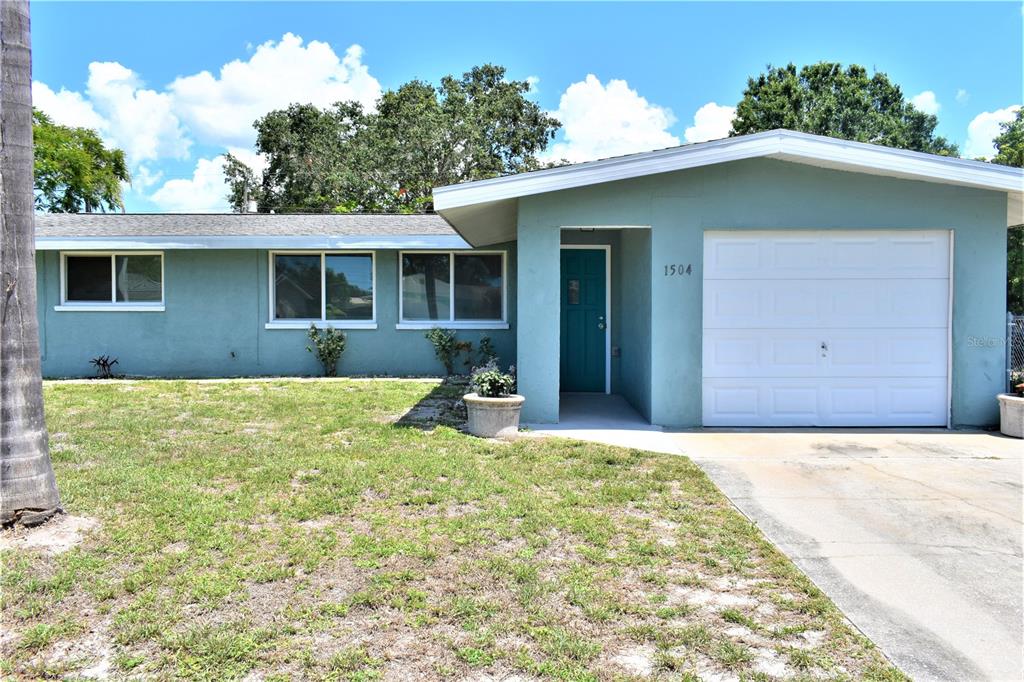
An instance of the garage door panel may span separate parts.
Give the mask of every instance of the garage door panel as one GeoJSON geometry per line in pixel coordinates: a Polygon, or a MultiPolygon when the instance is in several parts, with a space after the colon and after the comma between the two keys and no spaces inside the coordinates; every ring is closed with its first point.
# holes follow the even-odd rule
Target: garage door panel
{"type": "Polygon", "coordinates": [[[941,425],[946,423],[946,382],[944,377],[892,379],[878,382],[867,379],[834,379],[823,382],[822,426],[884,426],[888,425],[911,426],[941,425]]]}
{"type": "Polygon", "coordinates": [[[703,387],[703,420],[705,425],[782,427],[809,426],[932,426],[946,423],[945,378],[892,379],[881,382],[869,379],[770,379],[705,379],[703,387]]]}
{"type": "Polygon", "coordinates": [[[786,274],[790,277],[813,275],[817,267],[815,264],[820,256],[821,247],[820,238],[817,233],[809,233],[805,236],[789,236],[782,238],[776,238],[763,243],[765,265],[770,272],[786,274]]]}
{"type": "Polygon", "coordinates": [[[947,370],[946,352],[947,334],[945,329],[898,329],[894,330],[829,330],[827,337],[828,353],[822,364],[823,376],[844,377],[945,377],[947,370]]]}
{"type": "Polygon", "coordinates": [[[892,235],[887,241],[885,249],[887,260],[887,269],[893,276],[909,278],[947,278],[949,271],[949,236],[947,232],[918,234],[914,233],[892,235]]]}
{"type": "Polygon", "coordinates": [[[703,320],[705,329],[728,328],[757,328],[769,326],[807,327],[815,325],[820,317],[821,299],[806,281],[785,281],[763,280],[753,281],[731,280],[710,280],[704,282],[704,307],[703,320]]]}
{"type": "Polygon", "coordinates": [[[812,230],[781,232],[775,231],[707,232],[705,236],[705,276],[709,279],[738,279],[901,278],[946,277],[948,272],[948,234],[942,231],[902,232],[812,230]]]}
{"type": "Polygon", "coordinates": [[[705,332],[702,357],[704,378],[837,377],[944,377],[947,371],[946,354],[947,333],[945,329],[845,330],[740,329],[736,330],[709,330],[705,332]],[[827,346],[827,352],[822,352],[822,342],[827,346]]]}
{"type": "Polygon", "coordinates": [[[946,424],[948,355],[949,233],[941,231],[757,231],[705,234],[703,337],[704,424],[728,426],[920,426],[946,424]]]}
{"type": "Polygon", "coordinates": [[[715,421],[728,425],[754,424],[761,419],[760,410],[761,398],[760,394],[765,388],[745,383],[713,382],[704,386],[704,401],[705,423],[707,423],[708,415],[712,415],[715,421]]]}
{"type": "Polygon", "coordinates": [[[800,377],[816,377],[821,375],[819,346],[821,341],[817,336],[803,332],[787,330],[716,330],[706,333],[703,351],[703,377],[766,377],[777,376],[800,377]]]}
{"type": "Polygon", "coordinates": [[[948,279],[814,280],[753,280],[705,280],[704,285],[704,329],[785,327],[808,328],[894,328],[925,327],[946,328],[948,316],[948,279]]]}
{"type": "Polygon", "coordinates": [[[851,235],[847,237],[838,237],[826,242],[823,246],[823,255],[828,266],[829,273],[835,276],[851,276],[870,271],[878,265],[878,260],[882,237],[856,236],[851,235]]]}
{"type": "Polygon", "coordinates": [[[769,385],[764,388],[764,392],[769,403],[768,407],[773,419],[799,419],[805,423],[812,422],[817,419],[820,388],[816,383],[812,384],[808,383],[804,385],[793,385],[789,386],[769,385]]]}
{"type": "Polygon", "coordinates": [[[822,409],[826,423],[833,423],[854,424],[866,422],[870,423],[882,413],[880,399],[884,387],[875,382],[858,385],[842,384],[837,386],[829,382],[822,386],[824,392],[822,409]]]}
{"type": "Polygon", "coordinates": [[[821,302],[819,327],[855,327],[873,329],[888,328],[929,327],[945,328],[947,319],[948,279],[878,279],[874,280],[822,280],[807,284],[814,287],[821,302]]]}

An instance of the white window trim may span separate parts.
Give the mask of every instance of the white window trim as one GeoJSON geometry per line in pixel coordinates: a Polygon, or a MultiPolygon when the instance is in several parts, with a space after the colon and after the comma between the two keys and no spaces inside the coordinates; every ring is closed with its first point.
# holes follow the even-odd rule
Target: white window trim
{"type": "Polygon", "coordinates": [[[270,330],[308,330],[311,324],[315,324],[320,328],[345,329],[377,329],[377,253],[372,251],[326,250],[270,250],[268,254],[268,313],[269,319],[264,328],[270,330]],[[328,255],[369,255],[371,260],[372,320],[326,320],[326,291],[325,260],[328,255]],[[281,319],[275,318],[275,255],[319,255],[321,275],[321,317],[304,319],[288,318],[281,319]]]}
{"type": "Polygon", "coordinates": [[[508,285],[507,251],[503,250],[405,250],[399,251],[397,267],[399,316],[396,330],[425,330],[437,327],[448,329],[487,330],[509,330],[507,309],[508,305],[507,285],[508,285]],[[456,255],[501,255],[502,289],[501,320],[455,320],[455,275],[454,264],[456,255]],[[404,315],[403,260],[404,254],[443,254],[449,256],[450,282],[449,318],[445,320],[405,320],[404,315]]]}
{"type": "Polygon", "coordinates": [[[56,312],[165,312],[165,260],[163,251],[61,251],[60,256],[60,304],[53,307],[56,312]],[[116,302],[116,295],[116,256],[153,255],[160,257],[161,271],[161,287],[160,300],[155,302],[116,302]],[[67,259],[69,257],[109,257],[111,265],[111,301],[68,301],[66,288],[67,280],[66,273],[67,259]]]}

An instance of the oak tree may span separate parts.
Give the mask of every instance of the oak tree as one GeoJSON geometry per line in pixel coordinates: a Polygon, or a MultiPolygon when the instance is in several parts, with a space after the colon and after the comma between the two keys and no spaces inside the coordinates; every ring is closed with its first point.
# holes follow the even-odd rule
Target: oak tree
{"type": "Polygon", "coordinates": [[[123,210],[122,184],[131,181],[124,153],[119,148],[108,149],[95,131],[87,128],[65,126],[54,123],[44,112],[33,110],[32,129],[35,149],[34,160],[35,207],[42,212],[86,212],[123,210]]]}
{"type": "Polygon", "coordinates": [[[234,156],[228,156],[224,167],[232,209],[242,212],[249,200],[255,200],[260,211],[420,212],[432,209],[433,187],[540,168],[537,156],[553,137],[560,124],[526,96],[531,85],[526,81],[506,80],[503,66],[485,65],[471,69],[460,77],[447,76],[436,86],[416,79],[382,95],[372,112],[353,102],[341,102],[325,109],[299,103],[268,114],[254,123],[257,133],[256,149],[267,158],[267,167],[260,177],[234,156]]]}
{"type": "Polygon", "coordinates": [[[781,128],[898,148],[955,156],[958,147],[935,133],[937,116],[922,112],[905,99],[901,88],[879,71],[870,76],[864,67],[857,65],[843,66],[837,63],[821,62],[799,68],[791,63],[784,67],[768,67],[767,71],[749,79],[736,112],[730,136],[741,135],[781,128]]]}

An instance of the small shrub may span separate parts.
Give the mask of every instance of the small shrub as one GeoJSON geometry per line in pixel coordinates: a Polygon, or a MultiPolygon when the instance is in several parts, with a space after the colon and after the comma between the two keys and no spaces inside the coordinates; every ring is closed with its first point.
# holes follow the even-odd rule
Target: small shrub
{"type": "Polygon", "coordinates": [[[1012,392],[1019,396],[1024,397],[1024,370],[1011,371],[1010,385],[1011,385],[1012,392]]]}
{"type": "Polygon", "coordinates": [[[471,384],[476,393],[482,397],[505,397],[515,392],[516,381],[514,367],[510,367],[509,373],[502,372],[495,361],[491,360],[482,367],[474,369],[471,375],[471,384]]]}
{"type": "Polygon", "coordinates": [[[113,373],[112,369],[114,365],[118,364],[118,360],[116,358],[112,359],[107,355],[102,355],[90,360],[90,363],[96,367],[96,373],[98,378],[105,379],[113,378],[113,373]]]}
{"type": "Polygon", "coordinates": [[[314,353],[323,367],[325,376],[332,377],[337,375],[337,364],[346,347],[346,337],[342,331],[331,328],[320,330],[312,323],[308,332],[308,336],[312,345],[305,347],[308,352],[314,353]]]}
{"type": "Polygon", "coordinates": [[[491,339],[489,336],[483,335],[478,342],[478,354],[480,359],[481,365],[485,365],[492,360],[497,362],[498,356],[491,339]]]}
{"type": "Polygon", "coordinates": [[[433,327],[424,335],[433,345],[436,357],[441,361],[448,375],[455,374],[455,364],[460,353],[465,353],[466,357],[464,363],[468,368],[471,363],[472,343],[468,341],[458,341],[453,330],[437,327],[433,327]]]}

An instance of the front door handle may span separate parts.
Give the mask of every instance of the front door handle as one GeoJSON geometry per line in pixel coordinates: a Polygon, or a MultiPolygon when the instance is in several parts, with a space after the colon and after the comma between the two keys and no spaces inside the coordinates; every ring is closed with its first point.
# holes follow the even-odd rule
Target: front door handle
{"type": "Polygon", "coordinates": [[[599,330],[604,330],[606,329],[606,325],[603,321],[599,321],[597,326],[599,330]]]}

